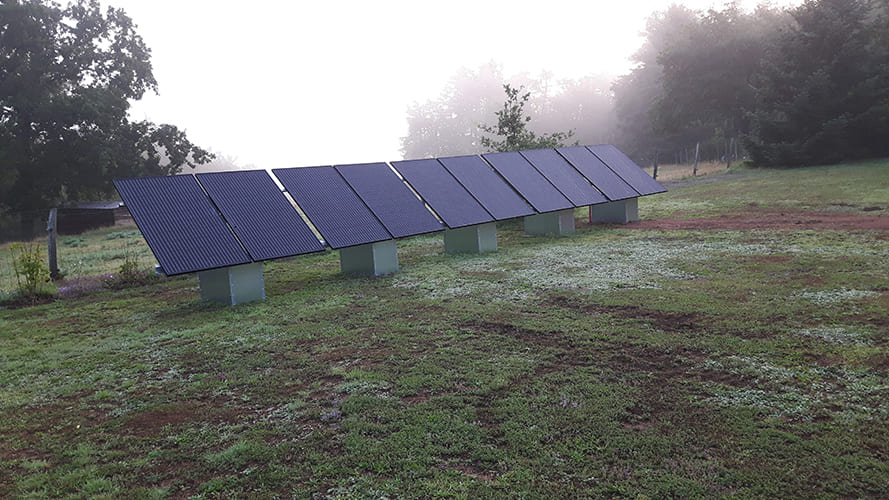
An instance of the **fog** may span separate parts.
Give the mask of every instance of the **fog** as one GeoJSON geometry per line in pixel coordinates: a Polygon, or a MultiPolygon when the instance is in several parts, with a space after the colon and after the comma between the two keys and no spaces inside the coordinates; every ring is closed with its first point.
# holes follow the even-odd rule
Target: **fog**
{"type": "MultiPolygon", "coordinates": [[[[666,8],[670,2],[654,0],[631,0],[610,4],[580,1],[552,1],[526,6],[512,2],[461,1],[434,3],[409,1],[283,2],[260,0],[247,4],[233,1],[103,0],[103,4],[125,9],[152,52],[153,71],[159,85],[159,95],[150,94],[132,105],[131,118],[173,124],[186,130],[193,143],[216,152],[240,166],[268,168],[394,160],[401,158],[400,139],[407,134],[407,110],[411,105],[438,98],[450,78],[462,68],[477,68],[492,61],[501,66],[504,74],[550,75],[554,79],[625,73],[631,68],[629,57],[641,44],[645,21],[652,12],[666,8]]],[[[715,4],[707,0],[685,0],[689,8],[702,9],[715,4]]]]}

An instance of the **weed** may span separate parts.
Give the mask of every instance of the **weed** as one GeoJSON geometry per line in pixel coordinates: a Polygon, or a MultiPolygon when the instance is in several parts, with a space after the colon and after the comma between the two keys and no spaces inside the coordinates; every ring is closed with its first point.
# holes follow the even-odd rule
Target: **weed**
{"type": "Polygon", "coordinates": [[[12,266],[15,275],[19,296],[26,300],[36,299],[41,284],[50,282],[50,272],[44,261],[39,243],[30,243],[13,243],[10,247],[12,266]]]}

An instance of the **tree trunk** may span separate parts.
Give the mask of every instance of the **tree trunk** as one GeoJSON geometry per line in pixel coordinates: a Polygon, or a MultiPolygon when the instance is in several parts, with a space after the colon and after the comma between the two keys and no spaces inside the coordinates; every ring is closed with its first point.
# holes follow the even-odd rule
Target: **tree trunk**
{"type": "Polygon", "coordinates": [[[694,160],[693,175],[694,176],[696,176],[698,168],[699,155],[700,151],[700,144],[698,141],[696,144],[694,160]]]}

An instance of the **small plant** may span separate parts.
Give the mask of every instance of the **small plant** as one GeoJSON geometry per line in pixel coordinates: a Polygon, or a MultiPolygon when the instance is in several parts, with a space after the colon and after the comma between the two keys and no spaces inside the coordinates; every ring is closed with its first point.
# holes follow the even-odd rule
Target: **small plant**
{"type": "Polygon", "coordinates": [[[19,295],[24,298],[35,297],[38,293],[38,288],[41,283],[50,281],[50,272],[43,259],[39,243],[30,242],[32,243],[13,243],[10,247],[10,251],[12,255],[13,267],[16,278],[19,295]]]}
{"type": "Polygon", "coordinates": [[[109,288],[116,289],[142,285],[149,281],[152,277],[145,271],[140,269],[140,264],[138,255],[128,243],[125,247],[123,255],[123,262],[120,266],[117,273],[108,275],[103,283],[109,288]]]}

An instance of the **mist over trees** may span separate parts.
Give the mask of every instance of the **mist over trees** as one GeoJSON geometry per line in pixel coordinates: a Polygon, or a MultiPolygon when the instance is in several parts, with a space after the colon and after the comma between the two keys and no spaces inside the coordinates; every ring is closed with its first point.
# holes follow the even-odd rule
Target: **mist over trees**
{"type": "Polygon", "coordinates": [[[172,125],[144,121],[130,122],[127,116],[130,99],[138,100],[148,91],[158,91],[150,61],[150,51],[123,10],[110,7],[103,13],[97,0],[74,0],[64,8],[47,0],[0,0],[0,210],[25,210],[48,207],[69,200],[96,199],[113,193],[112,178],[119,177],[174,174],[187,165],[191,167],[209,161],[213,155],[189,142],[184,132],[172,125]]]}
{"type": "Polygon", "coordinates": [[[529,129],[529,123],[532,117],[525,114],[524,107],[530,98],[531,92],[524,92],[524,87],[513,88],[508,84],[504,84],[506,99],[501,109],[495,113],[497,117],[497,125],[482,124],[478,127],[485,133],[480,139],[481,145],[486,151],[497,152],[507,152],[547,148],[565,147],[565,141],[573,135],[573,131],[538,134],[529,129]]]}
{"type": "Polygon", "coordinates": [[[615,107],[620,125],[617,142],[638,160],[648,162],[657,150],[669,158],[699,142],[715,157],[732,154],[731,145],[738,142],[755,165],[790,166],[889,156],[889,43],[888,0],[811,0],[786,11],[762,5],[750,13],[734,5],[702,13],[675,6],[653,15],[648,22],[645,45],[635,55],[636,68],[614,84],[615,107]]]}
{"type": "Polygon", "coordinates": [[[750,12],[733,3],[716,10],[694,11],[678,4],[652,14],[647,23],[642,47],[632,56],[633,70],[617,79],[592,75],[579,80],[554,80],[551,75],[505,77],[494,62],[474,70],[462,70],[454,76],[437,99],[411,105],[408,111],[409,134],[401,140],[405,159],[486,152],[481,126],[494,123],[504,101],[502,85],[529,90],[528,129],[539,135],[559,131],[571,131],[579,144],[614,143],[641,164],[650,164],[657,153],[663,163],[684,159],[700,142],[703,159],[734,159],[735,152],[761,166],[790,166],[889,156],[889,0],[809,0],[795,8],[779,9],[764,3],[750,12]]]}
{"type": "Polygon", "coordinates": [[[609,142],[615,125],[610,88],[612,77],[592,75],[578,80],[555,80],[547,73],[535,78],[523,73],[506,79],[498,65],[492,62],[473,70],[462,68],[447,84],[439,97],[423,103],[415,103],[408,107],[408,134],[401,140],[403,157],[408,159],[482,153],[492,150],[482,142],[482,137],[491,137],[480,127],[499,123],[497,114],[508,102],[508,95],[504,93],[504,86],[509,85],[511,89],[523,88],[522,95],[529,94],[523,104],[522,115],[529,119],[526,130],[540,136],[561,132],[574,131],[572,139],[584,144],[609,142]]]}

